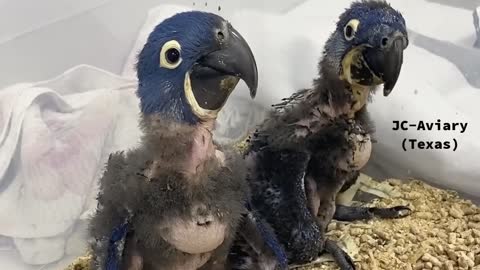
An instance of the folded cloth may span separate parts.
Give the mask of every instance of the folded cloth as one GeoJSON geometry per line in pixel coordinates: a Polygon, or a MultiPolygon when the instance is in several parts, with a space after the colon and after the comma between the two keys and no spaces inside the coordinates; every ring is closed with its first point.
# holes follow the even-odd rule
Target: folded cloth
{"type": "Polygon", "coordinates": [[[69,70],[60,76],[51,80],[34,83],[23,83],[14,85],[0,91],[0,235],[11,237],[25,262],[32,264],[42,264],[54,261],[62,257],[66,248],[65,244],[80,217],[88,217],[88,212],[95,209],[96,185],[107,157],[111,152],[136,146],[140,133],[138,127],[138,101],[135,96],[136,81],[124,79],[96,68],[82,65],[69,70]]]}

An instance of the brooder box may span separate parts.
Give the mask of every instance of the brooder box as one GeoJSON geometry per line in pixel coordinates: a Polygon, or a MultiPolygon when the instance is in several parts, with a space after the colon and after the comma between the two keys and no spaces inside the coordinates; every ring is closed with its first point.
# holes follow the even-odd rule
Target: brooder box
{"type": "MultiPolygon", "coordinates": [[[[314,0],[212,1],[110,0],[60,1],[5,0],[0,3],[0,152],[0,269],[63,269],[86,250],[85,233],[87,217],[95,207],[96,182],[109,152],[135,145],[139,132],[131,127],[136,120],[135,77],[133,66],[136,54],[155,24],[176,12],[193,9],[215,12],[229,19],[249,42],[256,56],[260,75],[260,91],[254,103],[243,96],[244,91],[236,91],[219,120],[218,139],[227,142],[243,138],[246,132],[261,120],[269,106],[298,89],[310,86],[325,40],[333,29],[337,17],[351,2],[346,0],[318,1],[314,0]],[[75,143],[80,127],[96,131],[81,140],[89,151],[84,155],[64,155],[66,150],[75,152],[80,149],[66,147],[75,143]],[[68,125],[69,129],[51,130],[46,120],[68,125]],[[48,149],[52,149],[42,162],[33,162],[48,149]],[[82,161],[85,167],[74,166],[82,161]]],[[[424,180],[432,185],[456,191],[464,198],[478,202],[480,197],[480,141],[480,124],[477,109],[480,98],[480,52],[474,45],[478,37],[474,22],[475,1],[407,0],[390,0],[391,4],[405,15],[411,43],[406,52],[401,76],[393,94],[387,98],[378,95],[369,106],[377,131],[372,157],[364,172],[378,180],[389,178],[404,179],[412,178],[424,180]],[[395,130],[396,121],[408,129],[395,130]]],[[[453,250],[419,249],[424,253],[412,254],[388,248],[388,241],[415,245],[414,239],[400,238],[395,234],[407,233],[408,223],[396,229],[387,224],[332,225],[332,236],[348,235],[358,248],[359,258],[371,268],[384,269],[389,261],[409,262],[411,267],[438,267],[437,260],[455,261],[454,267],[478,265],[478,251],[469,247],[478,245],[478,209],[448,192],[436,191],[417,182],[400,184],[395,180],[389,188],[395,189],[418,210],[425,226],[409,233],[451,245],[453,250]],[[443,219],[450,224],[437,230],[436,235],[423,235],[423,231],[435,231],[429,217],[443,219]],[[384,255],[374,256],[364,252],[363,244],[370,245],[384,255]],[[358,231],[369,231],[371,238],[357,236],[358,231]],[[440,202],[432,205],[424,196],[440,202]],[[372,226],[380,228],[374,233],[372,226]],[[390,238],[384,234],[395,233],[390,238]]],[[[398,200],[388,196],[375,203],[388,205],[398,200]]]]}

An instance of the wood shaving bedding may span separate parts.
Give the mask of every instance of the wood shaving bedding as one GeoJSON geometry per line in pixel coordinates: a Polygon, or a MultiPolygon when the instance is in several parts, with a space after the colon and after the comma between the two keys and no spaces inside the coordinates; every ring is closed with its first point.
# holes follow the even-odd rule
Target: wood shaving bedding
{"type": "MultiPolygon", "coordinates": [[[[398,205],[406,205],[412,208],[412,215],[406,218],[390,220],[386,219],[352,222],[332,222],[329,227],[328,236],[342,244],[347,239],[355,244],[354,248],[344,244],[346,250],[353,258],[358,270],[373,270],[377,269],[400,270],[417,270],[421,269],[446,270],[456,269],[463,270],[480,270],[480,208],[468,200],[461,199],[456,192],[435,188],[421,181],[415,180],[404,181],[392,179],[381,183],[383,185],[388,184],[393,190],[396,196],[379,198],[365,205],[383,207],[390,207],[398,205]]],[[[294,268],[300,270],[328,270],[339,269],[334,262],[315,263],[294,268]]]]}

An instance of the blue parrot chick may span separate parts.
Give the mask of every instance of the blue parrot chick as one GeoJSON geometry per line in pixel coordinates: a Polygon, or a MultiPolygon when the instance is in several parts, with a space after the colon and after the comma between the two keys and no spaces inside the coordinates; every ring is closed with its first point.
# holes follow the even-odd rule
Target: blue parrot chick
{"type": "Polygon", "coordinates": [[[91,222],[90,233],[93,239],[91,245],[94,257],[92,269],[118,270],[203,269],[224,269],[226,257],[240,220],[245,211],[248,190],[242,158],[226,146],[217,145],[213,140],[212,135],[217,115],[240,80],[244,80],[254,98],[257,87],[257,69],[254,57],[246,41],[228,22],[219,16],[209,13],[193,11],[177,14],[163,21],[153,30],[138,57],[137,71],[141,116],[140,126],[143,131],[140,147],[111,155],[104,174],[100,181],[100,191],[98,197],[98,209],[91,222]]]}
{"type": "MultiPolygon", "coordinates": [[[[405,20],[401,14],[384,1],[355,1],[340,16],[333,32],[326,43],[319,65],[319,76],[314,79],[312,88],[300,90],[272,107],[274,108],[250,138],[246,158],[249,164],[247,176],[252,192],[251,203],[272,227],[286,251],[290,264],[302,264],[310,262],[325,252],[332,254],[342,270],[355,269],[353,261],[334,241],[327,239],[325,235],[328,225],[333,218],[346,221],[375,218],[399,218],[410,214],[410,209],[402,206],[387,208],[350,207],[336,204],[337,195],[347,189],[357,180],[360,171],[367,163],[371,153],[373,126],[368,116],[366,105],[378,86],[383,85],[385,97],[391,93],[399,77],[403,61],[403,53],[409,43],[405,20]]],[[[230,258],[238,264],[240,269],[251,269],[245,265],[261,260],[260,256],[247,248],[247,241],[239,237],[234,244],[230,258]]]]}

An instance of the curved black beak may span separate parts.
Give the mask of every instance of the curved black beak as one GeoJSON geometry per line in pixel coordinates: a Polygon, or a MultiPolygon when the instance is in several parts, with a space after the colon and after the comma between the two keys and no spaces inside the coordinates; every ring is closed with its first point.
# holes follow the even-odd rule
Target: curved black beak
{"type": "Polygon", "coordinates": [[[224,75],[230,75],[242,79],[247,85],[250,91],[250,95],[253,99],[256,95],[258,84],[258,72],[255,58],[250,47],[243,37],[229,24],[225,24],[222,30],[217,33],[217,38],[221,48],[203,57],[199,62],[202,66],[210,68],[224,75]]]}
{"type": "Polygon", "coordinates": [[[364,57],[370,68],[377,77],[381,78],[384,83],[384,96],[388,96],[392,91],[399,77],[403,61],[403,52],[407,45],[407,41],[406,37],[400,34],[395,34],[390,39],[386,39],[385,45],[379,48],[367,48],[364,53],[364,57]]]}

